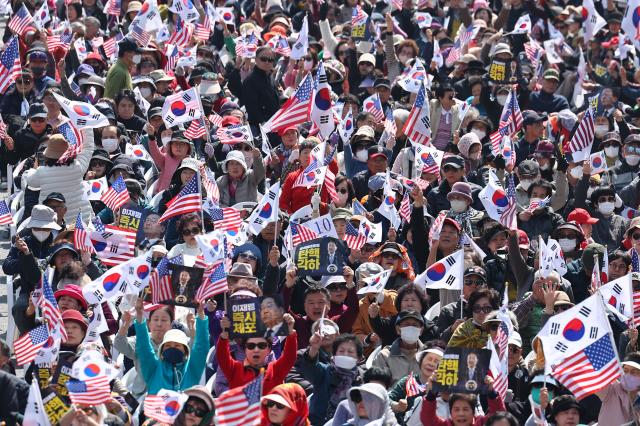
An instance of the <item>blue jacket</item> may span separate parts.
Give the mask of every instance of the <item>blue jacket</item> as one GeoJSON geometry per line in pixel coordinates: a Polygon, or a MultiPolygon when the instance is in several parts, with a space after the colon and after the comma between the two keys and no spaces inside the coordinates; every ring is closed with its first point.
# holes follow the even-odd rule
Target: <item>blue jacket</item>
{"type": "Polygon", "coordinates": [[[209,349],[208,326],[208,318],[202,319],[198,317],[196,321],[196,334],[193,346],[190,350],[190,354],[186,361],[175,366],[176,375],[172,365],[159,359],[158,355],[152,347],[147,327],[146,320],[141,323],[134,321],[134,325],[136,333],[136,350],[142,375],[147,385],[149,395],[156,395],[162,388],[177,391],[182,391],[200,383],[206,364],[206,359],[209,349]]]}

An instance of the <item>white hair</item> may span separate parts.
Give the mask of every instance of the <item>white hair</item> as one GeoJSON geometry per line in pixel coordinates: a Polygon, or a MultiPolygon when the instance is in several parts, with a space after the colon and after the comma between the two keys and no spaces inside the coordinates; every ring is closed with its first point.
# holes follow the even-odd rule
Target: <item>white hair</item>
{"type": "MultiPolygon", "coordinates": [[[[550,271],[547,278],[550,278],[555,280],[558,284],[562,283],[561,277],[560,277],[559,273],[554,270],[555,271],[550,271]]],[[[543,274],[544,272],[541,270],[537,270],[534,275],[534,282],[539,279],[543,279],[545,278],[543,274]]]]}

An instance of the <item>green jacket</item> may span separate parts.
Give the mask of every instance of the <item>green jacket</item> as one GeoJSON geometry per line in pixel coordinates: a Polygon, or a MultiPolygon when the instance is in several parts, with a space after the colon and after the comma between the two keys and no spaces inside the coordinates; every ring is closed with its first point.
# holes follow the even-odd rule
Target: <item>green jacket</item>
{"type": "Polygon", "coordinates": [[[132,90],[133,89],[131,76],[127,65],[119,58],[116,63],[112,65],[107,74],[105,82],[105,86],[104,97],[114,99],[118,93],[124,89],[132,90]]]}

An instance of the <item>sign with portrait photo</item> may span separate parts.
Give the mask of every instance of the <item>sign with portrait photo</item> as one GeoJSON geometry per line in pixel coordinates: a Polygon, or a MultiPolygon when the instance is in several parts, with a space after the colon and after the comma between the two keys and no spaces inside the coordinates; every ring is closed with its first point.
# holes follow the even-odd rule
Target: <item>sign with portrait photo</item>
{"type": "Polygon", "coordinates": [[[294,260],[298,275],[303,276],[342,275],[342,271],[347,259],[347,252],[345,247],[340,240],[330,237],[325,237],[308,241],[297,246],[295,250],[294,260]]]}
{"type": "Polygon", "coordinates": [[[491,351],[487,349],[475,349],[459,347],[447,348],[443,358],[440,363],[437,372],[437,381],[434,385],[434,391],[439,392],[463,393],[486,394],[488,391],[485,380],[489,370],[491,351]]]}
{"type": "Polygon", "coordinates": [[[199,306],[195,300],[195,295],[202,282],[204,270],[201,268],[189,267],[182,265],[178,265],[169,263],[169,268],[171,271],[171,282],[174,298],[171,300],[165,300],[160,303],[193,308],[199,306]]]}
{"type": "Polygon", "coordinates": [[[494,59],[490,65],[488,74],[490,82],[496,83],[507,84],[514,83],[520,75],[521,71],[518,63],[514,60],[509,60],[507,61],[494,59]]]}

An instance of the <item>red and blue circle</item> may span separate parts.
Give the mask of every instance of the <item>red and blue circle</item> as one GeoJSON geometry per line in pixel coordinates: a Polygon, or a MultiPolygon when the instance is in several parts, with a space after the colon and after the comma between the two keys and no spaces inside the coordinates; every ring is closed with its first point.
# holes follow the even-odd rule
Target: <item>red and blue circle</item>
{"type": "Polygon", "coordinates": [[[386,196],[384,202],[388,205],[393,205],[395,202],[395,197],[391,196],[386,196]]]}
{"type": "Polygon", "coordinates": [[[84,374],[89,377],[94,377],[98,376],[101,372],[101,370],[100,366],[94,363],[92,363],[85,366],[84,370],[84,374]]]}
{"type": "Polygon", "coordinates": [[[91,191],[94,193],[99,193],[102,188],[102,186],[100,182],[93,182],[91,187],[91,191]]]}
{"type": "Polygon", "coordinates": [[[314,173],[313,171],[307,174],[306,173],[305,179],[310,182],[314,181],[315,177],[315,171],[314,173]]]}
{"type": "Polygon", "coordinates": [[[608,301],[608,304],[615,307],[617,305],[617,301],[616,297],[612,295],[608,301]]]}
{"type": "Polygon", "coordinates": [[[103,281],[103,287],[107,292],[111,291],[117,286],[119,282],[121,277],[119,273],[113,273],[106,277],[103,281]]]}
{"type": "Polygon", "coordinates": [[[166,403],[164,409],[167,414],[172,416],[177,415],[180,410],[180,405],[178,401],[174,400],[170,400],[170,401],[166,403]]]}
{"type": "Polygon", "coordinates": [[[564,338],[572,342],[578,341],[584,336],[585,332],[585,327],[581,320],[577,318],[573,318],[575,319],[570,320],[564,328],[562,333],[564,338]]]}
{"type": "Polygon", "coordinates": [[[593,158],[592,163],[592,167],[596,168],[600,168],[602,165],[602,158],[599,156],[597,156],[593,158]]]}
{"type": "Polygon", "coordinates": [[[226,234],[232,237],[236,236],[238,233],[238,229],[236,228],[232,228],[234,229],[228,229],[226,232],[226,234]]]}
{"type": "Polygon", "coordinates": [[[147,12],[149,8],[149,6],[148,2],[144,2],[139,12],[139,14],[143,14],[147,12]]]}
{"type": "Polygon", "coordinates": [[[186,106],[183,101],[177,100],[172,103],[170,107],[172,113],[176,116],[181,116],[185,114],[186,112],[186,106]]]}
{"type": "Polygon", "coordinates": [[[149,266],[145,264],[146,265],[141,265],[137,267],[136,272],[136,276],[140,279],[144,279],[149,275],[150,271],[149,266]]]}
{"type": "Polygon", "coordinates": [[[441,262],[438,262],[430,267],[427,272],[427,278],[432,281],[438,281],[442,279],[446,274],[447,273],[447,269],[445,265],[441,262]]]}
{"type": "Polygon", "coordinates": [[[230,12],[225,12],[223,15],[223,20],[229,22],[233,22],[233,14],[230,12]]]}
{"type": "Polygon", "coordinates": [[[492,197],[492,200],[493,204],[499,207],[506,207],[508,204],[508,199],[504,191],[500,189],[496,189],[492,197]]]}
{"type": "Polygon", "coordinates": [[[103,241],[93,240],[91,240],[92,243],[96,252],[100,252],[106,249],[107,245],[107,242],[103,241]]]}
{"type": "Polygon", "coordinates": [[[638,7],[634,9],[632,16],[632,21],[635,27],[637,28],[640,23],[640,7],[638,7]]]}
{"type": "Polygon", "coordinates": [[[352,121],[350,119],[345,122],[345,130],[351,130],[352,126],[352,121]]]}
{"type": "Polygon", "coordinates": [[[133,153],[135,156],[139,157],[143,157],[144,155],[143,151],[142,150],[138,148],[134,148],[133,153]]]}
{"type": "Polygon", "coordinates": [[[273,210],[271,203],[269,203],[267,202],[262,208],[259,214],[259,217],[267,219],[271,217],[273,210]]]}
{"type": "Polygon", "coordinates": [[[86,116],[90,115],[91,112],[89,107],[85,105],[82,105],[78,104],[73,106],[73,111],[77,114],[81,116],[86,116]]]}
{"type": "Polygon", "coordinates": [[[328,110],[331,106],[331,100],[330,93],[329,89],[325,87],[319,90],[315,98],[315,103],[318,108],[324,111],[328,110]]]}

